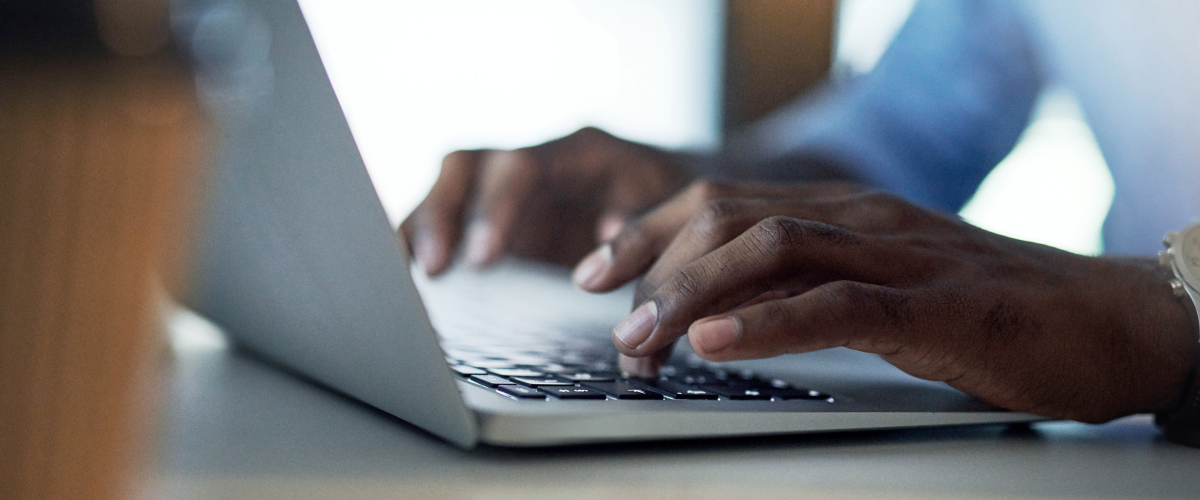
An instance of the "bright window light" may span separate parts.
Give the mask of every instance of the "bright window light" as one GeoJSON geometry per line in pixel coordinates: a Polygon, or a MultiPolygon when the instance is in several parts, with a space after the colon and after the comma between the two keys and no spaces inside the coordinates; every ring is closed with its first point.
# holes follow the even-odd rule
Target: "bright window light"
{"type": "Polygon", "coordinates": [[[435,179],[443,154],[463,148],[528,146],[558,137],[587,125],[598,126],[624,138],[672,148],[709,148],[718,140],[719,71],[722,10],[719,0],[498,1],[494,0],[445,0],[422,2],[385,0],[299,1],[367,167],[393,226],[398,224],[425,195],[435,179]]]}
{"type": "Polygon", "coordinates": [[[838,16],[834,75],[867,73],[872,69],[906,20],[915,4],[916,0],[840,0],[838,16]]]}
{"type": "MultiPolygon", "coordinates": [[[[1064,88],[1052,87],[1043,92],[1030,123],[1012,152],[990,173],[960,215],[970,223],[999,234],[1053,246],[1080,254],[1095,255],[1102,252],[1102,225],[1112,201],[1114,191],[1113,180],[1094,137],[1074,97],[1064,88]]],[[[838,75],[865,74],[873,68],[911,12],[915,0],[843,0],[840,5],[837,47],[833,74],[838,75]]]]}
{"type": "Polygon", "coordinates": [[[1042,93],[1032,120],[1015,149],[992,171],[960,215],[972,224],[1006,236],[1045,244],[1081,254],[1098,255],[1103,251],[1101,230],[1114,194],[1114,182],[1094,136],[1073,96],[1064,89],[1052,87],[1042,93]]]}

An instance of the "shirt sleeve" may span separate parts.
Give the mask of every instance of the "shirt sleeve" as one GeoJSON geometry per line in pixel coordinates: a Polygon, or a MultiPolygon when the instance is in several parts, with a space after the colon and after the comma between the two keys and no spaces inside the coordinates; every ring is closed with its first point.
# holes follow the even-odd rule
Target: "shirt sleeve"
{"type": "Polygon", "coordinates": [[[920,1],[872,72],[822,89],[764,119],[730,142],[724,163],[740,164],[744,175],[771,180],[805,180],[804,165],[833,164],[853,179],[903,195],[925,206],[957,213],[990,170],[1010,151],[1026,125],[1043,79],[1018,7],[1003,1],[938,0],[920,1]]]}

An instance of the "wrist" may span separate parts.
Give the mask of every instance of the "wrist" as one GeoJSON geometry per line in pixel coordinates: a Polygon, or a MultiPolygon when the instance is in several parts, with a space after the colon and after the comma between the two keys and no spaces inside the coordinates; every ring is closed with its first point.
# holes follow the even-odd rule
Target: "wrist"
{"type": "Polygon", "coordinates": [[[1161,337],[1159,341],[1164,348],[1174,351],[1174,356],[1163,356],[1170,361],[1158,366],[1150,366],[1146,368],[1163,375],[1160,380],[1164,382],[1151,389],[1156,395],[1151,406],[1147,410],[1152,413],[1161,414],[1177,411],[1184,403],[1192,384],[1197,366],[1200,362],[1200,328],[1194,303],[1186,296],[1181,298],[1174,293],[1170,284],[1176,275],[1147,258],[1145,265],[1153,265],[1154,300],[1162,305],[1142,313],[1161,312],[1148,320],[1154,325],[1144,335],[1161,337]]]}
{"type": "Polygon", "coordinates": [[[1142,413],[1161,413],[1173,411],[1182,404],[1192,368],[1196,361],[1198,329],[1194,310],[1189,301],[1182,301],[1174,295],[1169,283],[1173,273],[1162,270],[1154,259],[1130,258],[1104,258],[1133,273],[1120,273],[1130,279],[1113,279],[1113,274],[1106,279],[1112,286],[1108,288],[1111,294],[1108,302],[1122,311],[1112,325],[1125,331],[1115,337],[1121,343],[1113,347],[1118,354],[1113,364],[1120,389],[1113,394],[1113,417],[1142,413]]]}

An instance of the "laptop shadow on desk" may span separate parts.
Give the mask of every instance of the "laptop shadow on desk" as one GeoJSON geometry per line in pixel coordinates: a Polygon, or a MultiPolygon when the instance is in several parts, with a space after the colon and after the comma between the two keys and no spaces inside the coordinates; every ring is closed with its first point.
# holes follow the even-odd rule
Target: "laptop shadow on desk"
{"type": "Polygon", "coordinates": [[[591,488],[666,487],[702,485],[729,492],[750,484],[782,491],[882,491],[945,492],[979,490],[1003,494],[1052,494],[1077,497],[1082,490],[1104,497],[1138,489],[1126,479],[1136,477],[1172,485],[1171,492],[1199,484],[1194,474],[1195,450],[1163,443],[1145,417],[1134,417],[1098,427],[1065,422],[1038,423],[1032,426],[990,425],[687,440],[611,443],[549,448],[504,448],[485,445],[466,451],[373,407],[303,380],[245,354],[224,349],[178,354],[170,369],[158,469],[165,481],[188,485],[237,484],[274,491],[280,481],[297,481],[302,487],[377,488],[382,499],[397,491],[439,492],[442,487],[462,488],[464,498],[499,487],[519,491],[526,486],[569,485],[591,488]],[[1032,478],[1028,485],[1012,478],[1032,478]]]}
{"type": "MultiPolygon", "coordinates": [[[[676,440],[635,441],[548,447],[512,448],[482,444],[471,450],[461,450],[422,429],[331,388],[300,373],[249,352],[237,349],[182,354],[178,357],[174,375],[175,417],[170,424],[186,424],[192,427],[186,431],[174,431],[179,437],[197,434],[206,425],[193,420],[270,422],[277,419],[287,425],[278,429],[309,423],[343,421],[340,429],[329,429],[321,435],[357,438],[359,433],[372,434],[389,427],[406,430],[409,439],[431,447],[444,448],[449,454],[464,453],[476,460],[527,461],[586,459],[604,456],[711,453],[756,450],[843,450],[865,447],[876,449],[933,442],[939,443],[1008,440],[1035,441],[1041,438],[1039,432],[1027,424],[971,425],[931,428],[853,431],[676,440]],[[200,417],[218,408],[222,414],[200,417]],[[220,400],[203,404],[206,399],[220,400]]],[[[288,442],[298,446],[314,434],[296,430],[288,442]]],[[[226,433],[241,434],[244,429],[226,428],[226,433]]],[[[256,436],[264,439],[273,436],[267,433],[256,436]]]]}

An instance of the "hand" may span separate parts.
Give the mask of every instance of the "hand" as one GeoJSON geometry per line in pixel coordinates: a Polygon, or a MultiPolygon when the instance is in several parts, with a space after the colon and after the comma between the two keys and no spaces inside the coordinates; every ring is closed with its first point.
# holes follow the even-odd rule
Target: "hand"
{"type": "MultiPolygon", "coordinates": [[[[1002,408],[1095,423],[1134,413],[1167,411],[1180,403],[1184,381],[1196,352],[1196,324],[1189,305],[1175,298],[1154,261],[1085,257],[992,234],[953,218],[927,211],[891,195],[861,189],[796,187],[795,196],[715,198],[701,206],[676,235],[664,235],[652,221],[664,218],[670,203],[623,231],[606,248],[611,258],[590,284],[604,290],[649,267],[639,290],[639,307],[613,332],[618,351],[633,358],[652,357],[685,333],[699,356],[714,361],[760,358],[841,346],[876,354],[912,376],[946,383],[1002,408]],[[655,252],[665,238],[671,241],[656,259],[655,252]]],[[[736,194],[735,187],[708,187],[736,194]]]]}
{"type": "MultiPolygon", "coordinates": [[[[735,235],[725,235],[707,243],[693,240],[693,236],[712,231],[710,226],[726,215],[721,211],[735,200],[763,202],[801,197],[820,198],[863,191],[862,187],[847,183],[830,183],[796,186],[765,184],[726,185],[699,180],[641,219],[631,224],[615,238],[607,242],[577,265],[573,278],[578,287],[591,292],[610,291],[650,270],[636,291],[634,305],[641,304],[654,289],[652,284],[662,282],[670,271],[694,259],[700,251],[710,251],[735,235]]],[[[651,355],[632,357],[620,353],[619,360],[622,371],[631,376],[653,376],[670,356],[673,343],[669,342],[651,355]]],[[[749,218],[742,223],[748,227],[758,220],[749,218]]]]}
{"type": "Polygon", "coordinates": [[[606,240],[619,232],[627,220],[661,202],[687,183],[689,177],[679,158],[653,148],[619,139],[595,128],[585,128],[565,137],[533,147],[511,150],[458,151],[445,156],[439,177],[428,196],[400,226],[416,259],[431,276],[448,269],[465,230],[467,261],[477,266],[485,266],[507,252],[566,265],[574,264],[600,241],[606,240]]]}

